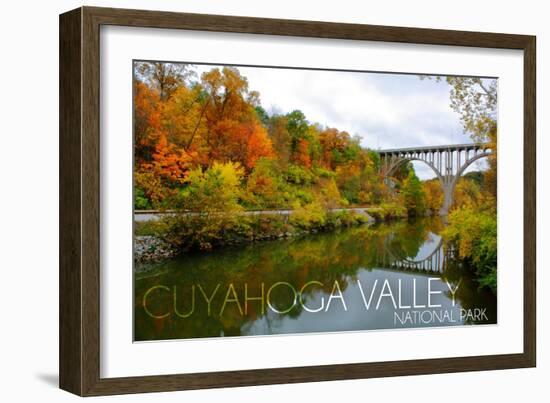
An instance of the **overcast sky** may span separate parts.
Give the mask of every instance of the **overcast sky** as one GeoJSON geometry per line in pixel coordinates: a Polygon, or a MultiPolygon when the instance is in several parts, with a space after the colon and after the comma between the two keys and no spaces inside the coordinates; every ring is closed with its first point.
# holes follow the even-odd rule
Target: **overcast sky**
{"type": "MultiPolygon", "coordinates": [[[[470,137],[464,133],[457,113],[451,110],[449,96],[450,87],[445,81],[423,80],[414,75],[356,72],[325,71],[252,67],[238,67],[240,73],[248,79],[249,89],[259,92],[262,106],[269,113],[286,113],[296,109],[301,110],[310,122],[346,131],[361,138],[362,145],[374,149],[381,149],[450,144],[471,143],[470,137]]],[[[433,177],[433,172],[426,165],[416,162],[415,168],[422,179],[433,177]]],[[[214,66],[196,66],[198,75],[214,66]]],[[[475,166],[471,169],[481,169],[483,166],[475,166]]]]}

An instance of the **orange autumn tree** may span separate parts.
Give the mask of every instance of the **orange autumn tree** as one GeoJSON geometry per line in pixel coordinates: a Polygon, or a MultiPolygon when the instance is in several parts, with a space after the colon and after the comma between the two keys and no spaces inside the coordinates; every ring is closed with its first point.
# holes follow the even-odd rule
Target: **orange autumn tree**
{"type": "Polygon", "coordinates": [[[268,137],[266,129],[256,121],[240,126],[238,131],[233,134],[237,134],[234,139],[236,159],[242,162],[245,167],[250,171],[256,166],[257,162],[260,158],[273,157],[274,155],[271,141],[268,137]]]}
{"type": "Polygon", "coordinates": [[[170,185],[175,186],[185,183],[188,171],[191,167],[195,155],[187,153],[184,149],[179,148],[168,142],[166,135],[162,134],[156,147],[151,164],[145,164],[143,167],[149,169],[163,179],[170,185]]]}
{"type": "Polygon", "coordinates": [[[135,154],[137,165],[139,165],[143,162],[151,159],[154,150],[159,137],[160,130],[161,116],[161,106],[159,93],[142,82],[137,81],[134,85],[134,124],[135,146],[135,154]]]}
{"type": "Polygon", "coordinates": [[[302,166],[306,168],[311,168],[311,160],[309,146],[309,141],[304,138],[298,140],[296,149],[294,154],[294,158],[297,163],[302,166]]]}
{"type": "Polygon", "coordinates": [[[322,156],[322,163],[328,168],[335,169],[338,162],[340,162],[340,157],[344,152],[351,138],[347,132],[343,131],[341,132],[334,128],[328,128],[319,133],[319,140],[323,151],[322,156]]]}
{"type": "Polygon", "coordinates": [[[221,70],[216,68],[202,74],[201,83],[208,100],[205,107],[205,138],[209,161],[231,161],[238,162],[250,172],[259,158],[273,156],[272,146],[266,130],[259,120],[255,108],[259,105],[258,94],[249,90],[247,81],[236,68],[225,67],[221,70]]]}
{"type": "MultiPolygon", "coordinates": [[[[192,151],[188,152],[180,147],[182,134],[178,130],[185,131],[184,126],[190,126],[193,119],[189,114],[176,112],[174,106],[177,102],[182,103],[181,94],[176,97],[171,96],[179,91],[190,97],[182,80],[175,81],[168,96],[166,82],[172,82],[166,72],[162,77],[163,85],[155,84],[152,77],[157,77],[153,75],[146,78],[136,80],[134,86],[134,124],[135,146],[135,170],[134,177],[137,194],[145,198],[149,203],[147,207],[160,208],[165,200],[176,193],[174,189],[185,182],[186,175],[191,166],[196,153],[192,151]],[[161,96],[161,88],[165,88],[165,96],[161,96]],[[182,123],[180,120],[186,117],[188,121],[182,123]]],[[[143,64],[137,64],[136,69],[136,77],[142,77],[143,64]]],[[[190,103],[195,109],[199,106],[190,103]]]]}
{"type": "Polygon", "coordinates": [[[201,87],[197,85],[191,88],[181,85],[164,104],[162,111],[161,121],[162,127],[166,134],[168,141],[176,147],[183,150],[188,153],[193,152],[203,152],[205,147],[204,142],[205,131],[204,116],[208,100],[201,87]]]}
{"type": "Polygon", "coordinates": [[[134,178],[136,198],[137,198],[136,204],[141,208],[148,208],[157,207],[165,197],[165,186],[160,176],[151,170],[153,157],[156,151],[161,133],[161,116],[162,104],[158,91],[141,81],[136,81],[134,85],[134,131],[135,167],[134,178]]]}
{"type": "Polygon", "coordinates": [[[190,154],[168,142],[166,135],[162,132],[153,152],[151,161],[146,162],[142,162],[134,176],[136,185],[153,204],[153,207],[160,207],[165,199],[169,199],[177,194],[177,188],[186,182],[188,173],[193,165],[193,160],[197,158],[195,153],[190,154]]]}

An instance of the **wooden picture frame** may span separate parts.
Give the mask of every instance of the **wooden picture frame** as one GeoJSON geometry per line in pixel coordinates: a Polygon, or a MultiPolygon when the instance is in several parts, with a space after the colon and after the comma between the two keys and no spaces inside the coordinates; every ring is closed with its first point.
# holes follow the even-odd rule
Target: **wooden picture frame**
{"type": "Polygon", "coordinates": [[[427,374],[532,367],[536,365],[536,130],[536,42],[534,36],[320,22],[241,17],[87,7],[82,7],[60,15],[60,307],[60,388],[84,396],[288,383],[427,374]],[[100,30],[101,25],[161,28],[324,38],[523,50],[524,55],[524,290],[523,354],[513,354],[367,363],[247,370],[220,372],[113,378],[100,378],[99,252],[100,238],[99,212],[100,196],[99,148],[100,30]]]}

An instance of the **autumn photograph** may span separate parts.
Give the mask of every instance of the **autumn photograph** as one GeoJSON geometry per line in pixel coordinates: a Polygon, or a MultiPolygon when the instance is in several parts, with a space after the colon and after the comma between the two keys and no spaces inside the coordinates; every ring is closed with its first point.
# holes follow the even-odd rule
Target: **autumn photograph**
{"type": "Polygon", "coordinates": [[[133,136],[133,179],[134,341],[404,329],[497,324],[497,164],[498,78],[484,77],[227,65],[137,60],[133,61],[133,133],[119,134],[133,136]]]}

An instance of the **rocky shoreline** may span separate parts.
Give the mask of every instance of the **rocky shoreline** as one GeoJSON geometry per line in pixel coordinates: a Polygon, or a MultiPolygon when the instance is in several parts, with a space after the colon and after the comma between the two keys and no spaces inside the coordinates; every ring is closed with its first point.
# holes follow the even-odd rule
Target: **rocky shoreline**
{"type": "Polygon", "coordinates": [[[176,255],[177,251],[164,241],[157,237],[148,235],[144,235],[140,236],[135,236],[134,241],[134,260],[140,263],[151,262],[170,258],[176,255]]]}

